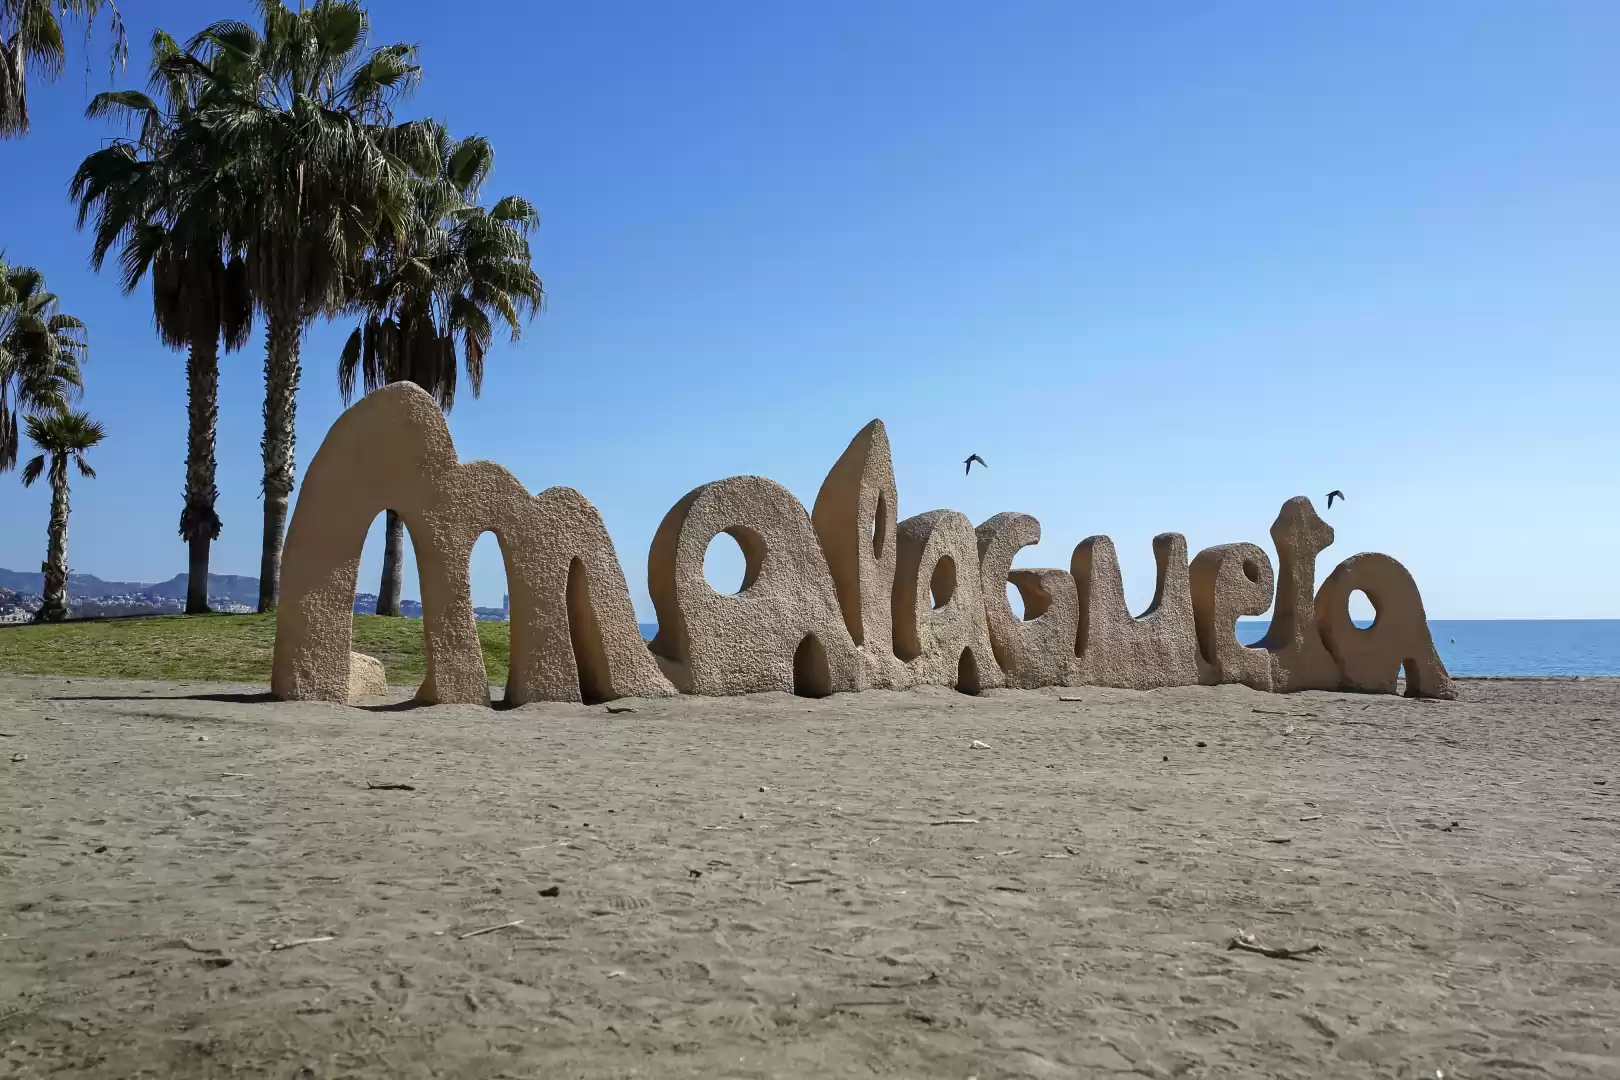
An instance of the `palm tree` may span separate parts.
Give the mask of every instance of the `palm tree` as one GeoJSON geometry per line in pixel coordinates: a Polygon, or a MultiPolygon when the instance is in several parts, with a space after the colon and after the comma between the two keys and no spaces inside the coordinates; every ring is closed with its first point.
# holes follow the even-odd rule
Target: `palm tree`
{"type": "MultiPolygon", "coordinates": [[[[543,299],[542,283],[531,266],[528,235],[539,221],[534,206],[519,196],[506,196],[487,209],[478,204],[480,187],[493,167],[494,153],[488,140],[475,136],[453,142],[443,124],[424,126],[435,148],[436,170],[411,182],[412,212],[408,230],[379,244],[363,265],[352,308],[363,318],[348,340],[339,363],[340,390],[346,405],[352,399],[358,375],[366,392],[395,381],[410,380],[433,395],[447,414],[453,406],[458,380],[458,350],[474,397],[480,393],[485,359],[497,321],[509,330],[514,343],[521,335],[521,320],[538,312],[543,299]]],[[[379,615],[398,615],[403,565],[404,525],[392,509],[388,514],[383,569],[376,610],[379,615]]]]}
{"type": "Polygon", "coordinates": [[[67,551],[69,507],[69,459],[74,462],[82,476],[93,479],[96,474],[83,455],[103,440],[105,432],[101,424],[91,420],[84,412],[62,411],[27,418],[28,437],[42,453],[26,463],[22,476],[24,486],[31,486],[47,469],[52,492],[47,558],[43,565],[43,604],[35,619],[41,622],[59,622],[67,617],[66,592],[68,573],[67,551]]]}
{"type": "Polygon", "coordinates": [[[121,286],[128,295],[149,275],[157,331],[166,346],[187,350],[188,427],[185,493],[178,534],[189,545],[187,614],[207,613],[210,548],[222,528],[217,512],[216,455],[220,340],[228,352],[246,345],[253,317],[245,263],[228,238],[229,226],[242,198],[231,170],[221,168],[218,144],[196,120],[201,77],[175,40],[160,30],[153,36],[150,84],[154,97],[138,91],[103,92],[92,101],[87,115],[120,117],[140,130],[137,139],[119,139],[84,158],[70,185],[81,229],[93,218],[92,265],[100,271],[108,254],[117,246],[121,286]]]}
{"type": "Polygon", "coordinates": [[[61,23],[66,16],[85,17],[87,40],[91,27],[103,11],[107,11],[112,35],[111,66],[115,72],[127,57],[127,39],[121,17],[113,0],[0,0],[0,138],[16,137],[28,133],[27,76],[31,67],[48,81],[53,81],[63,72],[66,57],[65,40],[61,23]]]}
{"type": "Polygon", "coordinates": [[[81,365],[88,356],[84,322],[60,311],[59,297],[47,290],[42,272],[27,266],[8,266],[0,252],[0,472],[15,468],[19,451],[18,415],[41,415],[63,409],[82,391],[81,365]]]}
{"type": "Polygon", "coordinates": [[[344,305],[359,261],[380,235],[403,228],[410,210],[405,185],[413,163],[422,164],[409,125],[390,131],[393,103],[412,88],[418,77],[414,45],[394,44],[367,51],[368,18],[356,0],[319,0],[306,10],[292,11],[280,0],[259,0],[263,32],[237,21],[216,22],[187,44],[202,80],[196,129],[215,142],[241,190],[241,212],[233,227],[243,250],[251,292],[267,323],[265,425],[262,443],[264,515],[259,610],[274,610],[279,590],[280,556],[294,481],[295,399],[301,372],[299,352],[303,331],[318,317],[344,305]]]}

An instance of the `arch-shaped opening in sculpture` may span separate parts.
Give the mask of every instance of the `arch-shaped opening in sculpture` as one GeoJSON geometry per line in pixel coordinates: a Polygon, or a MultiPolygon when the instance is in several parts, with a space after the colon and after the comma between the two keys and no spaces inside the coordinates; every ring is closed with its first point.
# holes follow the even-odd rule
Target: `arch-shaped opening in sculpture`
{"type": "Polygon", "coordinates": [[[832,680],[830,666],[825,647],[815,634],[807,634],[798,645],[793,658],[793,693],[798,696],[813,698],[828,697],[832,692],[832,680]]]}
{"type": "MultiPolygon", "coordinates": [[[[498,617],[510,618],[512,604],[522,605],[519,597],[510,596],[508,578],[509,561],[505,540],[494,530],[486,529],[475,538],[469,553],[467,575],[475,632],[482,624],[497,621],[498,617]]],[[[507,706],[504,687],[498,700],[492,699],[491,704],[499,709],[507,706]]],[[[423,617],[422,608],[406,605],[406,613],[423,617]]],[[[477,639],[482,654],[484,634],[478,632],[477,639]]],[[[510,626],[507,640],[510,646],[510,626]]]]}
{"type": "Polygon", "coordinates": [[[612,682],[611,672],[594,606],[591,601],[587,574],[582,561],[577,556],[570,561],[565,600],[571,645],[574,655],[582,703],[589,705],[610,701],[618,696],[612,682]]]}
{"type": "Polygon", "coordinates": [[[383,576],[390,572],[399,574],[399,614],[412,617],[421,615],[419,575],[413,543],[403,518],[386,509],[373,516],[366,527],[361,544],[354,591],[354,614],[361,616],[377,615],[379,606],[384,601],[383,576]],[[393,523],[390,518],[398,522],[401,536],[392,566],[387,541],[389,528],[393,523]]]}
{"type": "Polygon", "coordinates": [[[958,692],[968,695],[975,696],[981,693],[982,687],[979,666],[971,648],[964,648],[959,659],[955,688],[958,692]]]}
{"type": "Polygon", "coordinates": [[[361,538],[351,606],[354,617],[375,617],[382,597],[379,593],[384,572],[393,571],[399,573],[398,617],[358,624],[359,635],[351,636],[350,649],[363,654],[382,651],[379,640],[371,635],[391,635],[392,628],[406,619],[414,620],[414,626],[405,622],[402,627],[421,635],[420,642],[425,654],[429,647],[421,599],[421,572],[410,527],[404,516],[394,515],[399,522],[403,533],[396,555],[397,561],[394,567],[388,567],[387,536],[390,512],[382,509],[373,516],[361,538]]]}
{"type": "Polygon", "coordinates": [[[874,559],[881,559],[887,539],[887,522],[888,510],[886,494],[879,492],[874,513],[871,536],[871,551],[874,559]]]}
{"type": "Polygon", "coordinates": [[[740,595],[752,587],[760,576],[767,551],[767,546],[762,536],[753,529],[738,525],[715,534],[710,540],[705,552],[704,575],[706,582],[718,593],[725,595],[740,595]],[[734,590],[718,584],[731,576],[740,561],[741,567],[741,581],[734,590]],[[721,535],[725,535],[735,542],[735,550],[729,550],[727,545],[716,543],[721,535]]]}
{"type": "Polygon", "coordinates": [[[933,569],[930,581],[930,595],[932,606],[935,610],[942,609],[951,602],[957,587],[957,572],[954,559],[949,554],[940,556],[933,569]]]}
{"type": "Polygon", "coordinates": [[[1252,583],[1259,584],[1262,574],[1260,564],[1256,559],[1251,558],[1247,558],[1242,561],[1242,571],[1245,577],[1252,583]]]}

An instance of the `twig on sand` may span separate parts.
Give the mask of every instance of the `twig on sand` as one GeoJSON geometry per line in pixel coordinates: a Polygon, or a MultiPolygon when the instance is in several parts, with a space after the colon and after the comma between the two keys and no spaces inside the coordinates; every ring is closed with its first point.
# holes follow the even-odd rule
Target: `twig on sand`
{"type": "Polygon", "coordinates": [[[313,938],[295,939],[283,942],[271,942],[271,951],[283,951],[303,945],[328,942],[336,940],[335,936],[322,936],[313,938]]]}
{"type": "Polygon", "coordinates": [[[401,783],[375,783],[367,780],[367,786],[368,790],[395,790],[412,791],[416,790],[412,785],[401,783]]]}
{"type": "Polygon", "coordinates": [[[524,921],[523,919],[518,919],[510,922],[484,928],[458,935],[458,939],[465,939],[491,933],[497,931],[522,925],[524,921]]]}
{"type": "Polygon", "coordinates": [[[955,825],[967,825],[980,823],[979,819],[969,818],[953,818],[929,822],[932,826],[955,825]]]}
{"type": "Polygon", "coordinates": [[[1313,953],[1319,952],[1322,948],[1320,943],[1301,948],[1270,947],[1260,944],[1251,933],[1241,932],[1229,942],[1228,950],[1243,950],[1278,959],[1294,960],[1313,953]]]}
{"type": "Polygon", "coordinates": [[[1299,821],[1304,822],[1316,821],[1321,819],[1323,815],[1318,814],[1316,815],[1312,815],[1299,818],[1299,821]]]}
{"type": "Polygon", "coordinates": [[[1275,837],[1273,838],[1263,838],[1266,843],[1279,845],[1283,845],[1292,843],[1292,837],[1275,837]]]}

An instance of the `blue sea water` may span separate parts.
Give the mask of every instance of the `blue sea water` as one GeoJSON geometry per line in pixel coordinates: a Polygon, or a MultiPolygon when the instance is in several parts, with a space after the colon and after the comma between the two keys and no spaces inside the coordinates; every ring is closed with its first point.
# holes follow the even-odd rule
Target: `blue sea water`
{"type": "MultiPolygon", "coordinates": [[[[1433,620],[1429,624],[1439,656],[1453,676],[1620,676],[1620,620],[1433,620]]],[[[1246,643],[1254,643],[1263,637],[1268,624],[1265,620],[1239,620],[1238,637],[1246,643]]],[[[643,636],[650,639],[656,631],[656,624],[641,624],[643,636]]]]}

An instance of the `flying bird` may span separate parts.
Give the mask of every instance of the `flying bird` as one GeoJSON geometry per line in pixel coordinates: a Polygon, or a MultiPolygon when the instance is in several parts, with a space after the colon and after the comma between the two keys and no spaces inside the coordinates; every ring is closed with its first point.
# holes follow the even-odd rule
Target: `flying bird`
{"type": "Polygon", "coordinates": [[[1345,497],[1341,490],[1335,490],[1328,493],[1327,498],[1327,506],[1330,510],[1336,497],[1340,501],[1345,501],[1345,497]]]}
{"type": "Polygon", "coordinates": [[[970,473],[974,463],[978,463],[982,467],[987,468],[988,466],[980,456],[976,454],[971,454],[965,461],[965,474],[970,473]]]}

